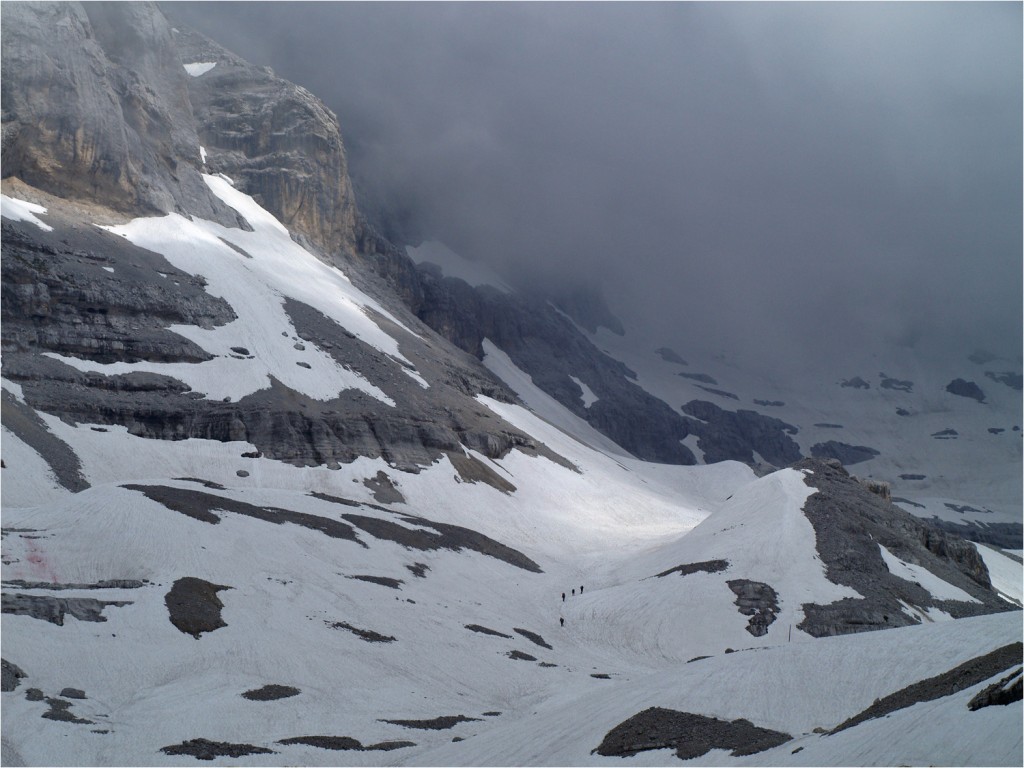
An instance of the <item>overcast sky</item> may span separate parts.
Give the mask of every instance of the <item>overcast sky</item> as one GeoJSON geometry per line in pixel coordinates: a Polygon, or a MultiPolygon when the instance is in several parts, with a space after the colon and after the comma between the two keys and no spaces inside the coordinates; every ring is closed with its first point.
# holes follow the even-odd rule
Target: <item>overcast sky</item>
{"type": "Polygon", "coordinates": [[[1019,354],[1022,305],[1022,68],[1020,3],[452,3],[177,3],[165,9],[241,55],[311,89],[338,114],[354,174],[403,218],[409,230],[444,242],[462,254],[550,281],[591,274],[603,282],[608,301],[627,323],[644,324],[683,353],[694,337],[729,346],[806,348],[809,353],[872,345],[880,334],[909,343],[923,336],[1019,354]]]}

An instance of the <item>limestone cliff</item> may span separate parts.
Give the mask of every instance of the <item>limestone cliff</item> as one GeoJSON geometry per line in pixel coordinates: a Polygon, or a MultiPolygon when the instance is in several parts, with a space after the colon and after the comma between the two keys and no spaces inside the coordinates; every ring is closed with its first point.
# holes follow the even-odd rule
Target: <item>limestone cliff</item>
{"type": "Polygon", "coordinates": [[[271,70],[251,64],[198,33],[180,25],[173,34],[182,63],[215,65],[188,80],[188,91],[201,145],[205,148],[207,169],[228,175],[244,191],[277,217],[294,234],[301,235],[327,255],[353,251],[356,246],[356,206],[337,117],[320,100],[304,88],[275,76],[271,70]]]}
{"type": "Polygon", "coordinates": [[[94,202],[124,213],[160,213],[178,211],[238,226],[237,215],[210,194],[200,175],[199,143],[188,98],[186,74],[180,64],[169,25],[157,9],[150,3],[6,3],[3,8],[2,67],[5,75],[2,96],[2,176],[17,177],[42,190],[64,198],[94,202]]]}

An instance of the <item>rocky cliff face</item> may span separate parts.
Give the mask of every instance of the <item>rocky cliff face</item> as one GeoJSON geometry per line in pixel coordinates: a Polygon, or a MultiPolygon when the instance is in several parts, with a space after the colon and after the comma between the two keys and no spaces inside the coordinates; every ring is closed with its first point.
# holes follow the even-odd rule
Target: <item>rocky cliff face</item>
{"type": "Polygon", "coordinates": [[[2,96],[2,164],[4,177],[18,177],[37,188],[65,198],[101,202],[106,207],[129,213],[186,212],[233,226],[239,223],[234,213],[212,196],[200,177],[199,143],[188,98],[185,72],[180,65],[169,25],[153,5],[145,3],[6,3],[2,31],[2,65],[5,75],[2,96]]]}
{"type": "Polygon", "coordinates": [[[689,422],[665,403],[649,394],[635,383],[635,374],[621,363],[604,354],[544,297],[505,293],[489,287],[473,288],[462,280],[442,277],[430,265],[420,265],[418,275],[423,297],[417,313],[425,323],[460,348],[480,358],[483,354],[483,339],[488,339],[506,353],[517,366],[528,373],[538,387],[637,457],[646,460],[679,464],[693,464],[697,462],[691,451],[679,442],[690,432],[689,422]],[[587,406],[573,377],[582,380],[598,399],[587,406]]]}
{"type": "MultiPolygon", "coordinates": [[[[371,271],[408,290],[401,294],[414,304],[421,297],[411,261],[368,227],[358,227],[337,120],[315,97],[186,30],[175,32],[153,4],[19,4],[4,7],[4,168],[6,193],[46,206],[47,230],[25,222],[3,221],[3,376],[21,387],[25,409],[55,415],[68,422],[125,426],[133,436],[171,440],[191,438],[252,442],[261,456],[300,465],[337,465],[364,456],[379,457],[412,472],[449,451],[461,456],[465,446],[498,457],[515,448],[545,452],[531,438],[490,414],[473,399],[479,392],[508,402],[514,397],[475,360],[450,346],[416,319],[371,271]],[[379,315],[372,319],[399,343],[404,356],[429,386],[401,374],[398,363],[309,306],[290,299],[284,306],[298,347],[311,343],[374,383],[397,407],[349,389],[330,401],[313,400],[272,379],[268,387],[235,402],[207,399],[173,376],[144,372],[111,375],[80,370],[52,356],[102,363],[204,363],[215,356],[171,329],[175,326],[218,328],[237,318],[231,304],[207,292],[204,279],[176,268],[165,258],[94,226],[96,220],[177,211],[247,230],[248,223],[212,195],[202,177],[201,145],[207,151],[207,170],[226,173],[322,255],[339,259],[414,331],[410,332],[379,315]],[[213,64],[203,75],[191,77],[184,64],[213,64]]],[[[8,403],[3,423],[28,442],[33,438],[8,403]]],[[[231,349],[241,359],[254,359],[247,349],[231,349]]]]}
{"type": "MultiPolygon", "coordinates": [[[[172,323],[213,327],[233,318],[232,308],[206,294],[201,283],[156,256],[101,233],[80,231],[68,208],[50,203],[66,237],[43,236],[35,227],[4,227],[4,372],[26,383],[37,406],[72,420],[128,424],[138,434],[155,437],[207,436],[228,441],[245,433],[265,451],[299,463],[347,461],[361,450],[415,466],[466,440],[501,454],[520,438],[488,439],[467,397],[483,391],[511,397],[479,364],[484,338],[496,344],[549,395],[641,459],[691,465],[697,459],[680,441],[696,430],[709,462],[730,458],[753,461],[752,449],[779,466],[800,457],[781,427],[754,414],[707,423],[688,418],[636,385],[634,373],[596,348],[573,322],[593,331],[602,326],[621,333],[621,324],[589,290],[567,290],[556,296],[478,289],[414,263],[357,213],[337,118],[316,97],[182,26],[172,27],[153,4],[15,4],[4,10],[3,171],[55,196],[135,215],[174,210],[246,229],[247,223],[210,194],[200,172],[222,173],[278,218],[304,244],[345,267],[350,279],[436,343],[430,348],[406,341],[458,394],[429,402],[408,387],[395,398],[409,397],[409,420],[438,419],[444,436],[392,425],[393,415],[368,402],[309,409],[287,428],[267,419],[265,411],[291,413],[297,399],[280,391],[268,402],[202,408],[179,382],[151,379],[110,382],[66,371],[57,363],[32,357],[45,351],[102,362],[207,360],[205,351],[168,330],[172,323]],[[135,393],[116,406],[103,403],[111,391],[135,393]],[[583,382],[598,399],[588,404],[574,378],[583,382]],[[55,382],[84,391],[73,398],[55,382]],[[288,448],[272,445],[281,435],[288,448]],[[473,357],[461,356],[442,339],[473,357]]],[[[320,323],[319,338],[354,357],[342,364],[373,367],[373,356],[320,323]]]]}
{"type": "Polygon", "coordinates": [[[802,508],[815,530],[816,547],[830,581],[854,588],[863,598],[847,598],[827,605],[803,604],[805,619],[799,628],[817,637],[919,624],[929,611],[937,610],[956,618],[1014,609],[994,594],[986,566],[974,544],[939,530],[893,505],[850,476],[837,460],[805,459],[793,466],[810,472],[804,481],[815,490],[802,508]],[[943,599],[932,594],[920,584],[891,571],[883,557],[880,546],[904,563],[913,565],[966,593],[971,601],[943,599]]]}
{"type": "Polygon", "coordinates": [[[205,148],[207,169],[229,175],[239,187],[272,213],[294,233],[308,237],[308,241],[329,255],[356,248],[356,206],[337,118],[318,98],[303,88],[275,76],[271,70],[248,63],[203,36],[182,26],[175,29],[174,40],[183,63],[215,65],[188,80],[188,93],[201,145],[205,148]]]}

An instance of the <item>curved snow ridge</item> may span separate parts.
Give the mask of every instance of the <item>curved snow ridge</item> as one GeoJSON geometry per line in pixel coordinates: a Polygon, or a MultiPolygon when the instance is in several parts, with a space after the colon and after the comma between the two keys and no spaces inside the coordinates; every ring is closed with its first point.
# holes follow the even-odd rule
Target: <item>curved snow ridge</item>
{"type": "Polygon", "coordinates": [[[646,572],[639,576],[642,587],[623,596],[623,611],[631,601],[642,601],[661,606],[657,593],[671,589],[678,612],[689,616],[696,612],[717,616],[711,632],[700,623],[684,622],[680,628],[675,617],[653,615],[650,620],[664,624],[659,643],[670,653],[719,653],[724,646],[747,647],[810,638],[797,628],[804,620],[803,604],[828,604],[844,598],[862,598],[854,589],[831,582],[817,551],[815,531],[803,511],[804,502],[814,490],[805,484],[803,471],[783,469],[742,486],[723,504],[686,535],[654,552],[645,560],[646,572]],[[767,634],[755,636],[748,629],[749,615],[739,610],[739,595],[732,587],[749,582],[762,591],[765,584],[777,597],[777,612],[767,625],[767,634]],[[682,577],[674,573],[658,580],[649,578],[679,565],[724,559],[729,565],[724,573],[693,573],[682,577]],[[733,628],[728,637],[722,634],[721,627],[733,628]]]}
{"type": "Polygon", "coordinates": [[[43,206],[4,195],[0,195],[0,216],[15,221],[27,221],[33,223],[41,229],[48,232],[54,229],[50,226],[37,218],[37,214],[47,214],[47,208],[43,206]]]}

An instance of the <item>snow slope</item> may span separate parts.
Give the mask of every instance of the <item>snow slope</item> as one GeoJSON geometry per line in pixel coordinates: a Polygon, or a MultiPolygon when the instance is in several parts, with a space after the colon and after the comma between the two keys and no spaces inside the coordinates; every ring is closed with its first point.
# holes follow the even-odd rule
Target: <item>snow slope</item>
{"type": "Polygon", "coordinates": [[[393,407],[395,402],[357,372],[339,365],[328,352],[309,342],[300,342],[293,324],[284,309],[284,299],[293,298],[318,309],[341,326],[394,361],[395,368],[414,378],[423,387],[428,386],[399,351],[397,341],[382,330],[364,310],[371,310],[404,327],[378,303],[358,290],[338,268],[324,264],[292,240],[286,229],[248,196],[236,191],[223,177],[203,175],[211,190],[248,220],[254,231],[228,228],[196,218],[190,221],[179,215],[136,219],[126,225],[107,228],[141,247],[160,253],[179,269],[206,278],[208,293],[225,298],[239,316],[235,321],[211,330],[192,326],[174,326],[170,329],[194,342],[215,357],[205,363],[101,363],[49,353],[53,357],[82,371],[95,371],[111,375],[143,370],[175,377],[210,399],[237,399],[270,386],[270,377],[318,401],[332,399],[345,389],[357,389],[393,407]]]}
{"type": "Polygon", "coordinates": [[[45,231],[52,231],[52,227],[40,220],[38,216],[46,213],[47,209],[43,206],[0,194],[0,215],[14,221],[29,221],[45,231]]]}

